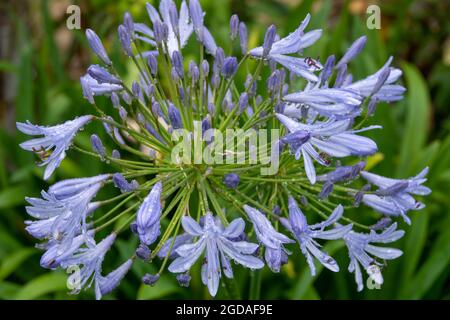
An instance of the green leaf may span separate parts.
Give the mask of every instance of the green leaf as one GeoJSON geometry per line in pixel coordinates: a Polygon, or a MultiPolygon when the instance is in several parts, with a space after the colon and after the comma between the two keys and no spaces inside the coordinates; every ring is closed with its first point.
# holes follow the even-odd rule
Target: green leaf
{"type": "Polygon", "coordinates": [[[445,219],[443,226],[444,226],[443,231],[439,238],[435,241],[429,256],[410,283],[409,287],[405,291],[404,299],[420,299],[425,295],[442,273],[446,271],[450,262],[450,228],[448,224],[450,219],[445,219]]]}
{"type": "Polygon", "coordinates": [[[424,247],[427,237],[427,231],[429,218],[429,214],[425,211],[420,211],[422,212],[413,213],[411,227],[406,234],[405,238],[404,255],[401,257],[403,266],[400,270],[400,276],[399,283],[401,287],[398,294],[398,298],[402,298],[404,295],[409,283],[411,283],[413,275],[416,269],[424,247]]]}
{"type": "Polygon", "coordinates": [[[416,67],[408,63],[404,62],[402,66],[407,84],[407,94],[406,99],[407,103],[406,118],[406,125],[403,131],[403,138],[401,143],[400,158],[399,165],[397,169],[397,176],[402,177],[409,175],[416,164],[427,139],[429,118],[430,114],[430,99],[428,89],[425,80],[416,67]]]}
{"type": "Polygon", "coordinates": [[[8,300],[15,296],[20,288],[21,287],[17,284],[10,282],[0,282],[0,299],[8,300]]]}
{"type": "Polygon", "coordinates": [[[14,187],[7,189],[6,189],[0,192],[0,209],[5,209],[14,207],[22,204],[25,202],[25,198],[28,192],[28,191],[25,187],[21,186],[16,186],[18,187],[14,187]]]}
{"type": "Polygon", "coordinates": [[[140,300],[149,300],[160,299],[175,292],[179,291],[179,287],[172,279],[167,276],[163,275],[157,282],[154,286],[150,286],[142,284],[138,290],[137,299],[140,300]]]}
{"type": "Polygon", "coordinates": [[[10,275],[12,273],[36,251],[34,248],[24,248],[17,251],[15,251],[4,259],[0,266],[0,281],[4,279],[10,275]]]}
{"type": "Polygon", "coordinates": [[[68,290],[66,282],[68,277],[64,273],[58,272],[52,272],[40,276],[29,282],[24,286],[21,289],[16,295],[13,299],[20,300],[29,300],[38,298],[43,296],[43,295],[60,291],[68,290]]]}

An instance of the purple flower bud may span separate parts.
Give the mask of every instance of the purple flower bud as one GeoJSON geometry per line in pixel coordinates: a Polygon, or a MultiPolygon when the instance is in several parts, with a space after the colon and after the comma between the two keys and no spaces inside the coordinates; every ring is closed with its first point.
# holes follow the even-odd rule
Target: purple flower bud
{"type": "Polygon", "coordinates": [[[120,106],[120,100],[118,95],[116,94],[118,93],[113,92],[111,95],[111,100],[114,107],[117,108],[120,106]]]}
{"type": "Polygon", "coordinates": [[[92,91],[91,87],[86,79],[86,77],[84,76],[80,78],[80,82],[82,89],[83,97],[89,101],[89,103],[94,104],[95,104],[94,95],[92,91]]]}
{"type": "Polygon", "coordinates": [[[213,68],[214,72],[219,72],[221,69],[223,65],[225,59],[225,55],[223,49],[220,47],[218,47],[216,51],[216,53],[213,68]]]}
{"type": "Polygon", "coordinates": [[[159,280],[160,276],[159,274],[153,275],[149,274],[145,274],[142,278],[142,282],[147,285],[152,286],[154,286],[158,280],[159,280]]]}
{"type": "MultiPolygon", "coordinates": [[[[203,60],[201,66],[204,76],[207,77],[209,73],[210,68],[209,64],[207,60],[203,60]]],[[[216,53],[217,55],[217,52],[216,53]]]]}
{"type": "Polygon", "coordinates": [[[376,194],[380,196],[393,196],[397,194],[405,191],[409,186],[409,182],[407,181],[400,181],[388,187],[384,188],[380,188],[380,189],[376,191],[376,194]]]}
{"type": "Polygon", "coordinates": [[[172,54],[172,62],[173,66],[179,77],[180,78],[182,79],[184,77],[183,62],[183,58],[179,51],[174,51],[172,54]]]}
{"type": "Polygon", "coordinates": [[[243,55],[247,54],[248,50],[248,33],[247,28],[244,22],[240,22],[239,26],[239,30],[240,44],[242,52],[243,55]]]}
{"type": "Polygon", "coordinates": [[[276,34],[276,29],[275,25],[271,25],[267,30],[265,36],[263,46],[263,52],[262,57],[265,58],[266,58],[272,48],[273,44],[275,40],[276,34]]]}
{"type": "Polygon", "coordinates": [[[308,201],[306,197],[302,195],[300,198],[300,203],[303,207],[307,207],[309,203],[308,202],[308,201]]]}
{"type": "Polygon", "coordinates": [[[223,182],[225,185],[227,187],[231,189],[236,189],[240,182],[240,177],[235,173],[231,173],[224,176],[223,182]]]}
{"type": "Polygon", "coordinates": [[[231,78],[236,73],[238,64],[237,59],[234,57],[227,57],[224,62],[221,70],[221,74],[226,78],[231,78]]]}
{"type": "Polygon", "coordinates": [[[231,16],[230,21],[230,36],[232,41],[234,41],[236,38],[239,31],[239,19],[238,15],[235,14],[231,16]]]}
{"type": "Polygon", "coordinates": [[[183,125],[180,112],[172,103],[169,103],[168,113],[171,124],[174,129],[178,129],[183,128],[183,125]]]}
{"type": "Polygon", "coordinates": [[[122,83],[123,82],[112,75],[105,69],[102,67],[98,65],[91,65],[88,69],[87,71],[90,76],[96,80],[101,84],[102,83],[116,84],[121,85],[122,83]]]}
{"type": "Polygon", "coordinates": [[[199,68],[198,67],[194,61],[190,61],[189,66],[189,75],[192,80],[194,83],[198,81],[200,74],[199,68]]]}
{"type": "Polygon", "coordinates": [[[141,93],[141,88],[138,82],[137,81],[133,81],[132,86],[132,90],[133,94],[137,100],[140,97],[141,93]]]}
{"type": "Polygon", "coordinates": [[[373,96],[369,102],[367,109],[367,116],[372,116],[375,112],[377,104],[379,101],[379,99],[373,96]]]}
{"type": "Polygon", "coordinates": [[[133,55],[131,44],[131,37],[127,30],[125,26],[121,25],[118,28],[119,39],[122,47],[124,51],[127,56],[132,57],[133,55]]]}
{"type": "Polygon", "coordinates": [[[272,209],[272,213],[278,216],[281,215],[281,207],[278,205],[274,205],[272,209]]]}
{"type": "Polygon", "coordinates": [[[260,95],[258,95],[255,100],[256,100],[255,103],[256,101],[256,105],[260,105],[262,103],[263,99],[264,98],[260,95]]]}
{"type": "Polygon", "coordinates": [[[104,47],[100,39],[96,33],[92,30],[87,28],[86,32],[86,36],[89,44],[92,50],[98,57],[101,61],[107,65],[111,65],[111,61],[108,56],[104,47]]]}
{"type": "Polygon", "coordinates": [[[335,88],[339,88],[342,86],[345,79],[347,75],[347,70],[348,68],[346,64],[342,65],[338,70],[338,71],[334,85],[335,88]]]}
{"type": "Polygon", "coordinates": [[[142,113],[138,112],[140,113],[137,113],[137,120],[139,124],[144,125],[146,121],[145,118],[142,113]]]}
{"type": "Polygon", "coordinates": [[[137,224],[136,222],[132,222],[130,225],[130,230],[131,230],[133,234],[138,234],[137,224]]]}
{"type": "Polygon", "coordinates": [[[160,233],[160,218],[162,210],[161,202],[162,186],[161,182],[157,182],[152,188],[147,196],[142,203],[136,215],[137,229],[141,243],[149,245],[155,242],[158,237],[160,233]]]}
{"type": "Polygon", "coordinates": [[[169,7],[169,16],[171,25],[175,35],[178,39],[180,37],[179,22],[179,18],[177,8],[174,2],[170,2],[169,7]]]}
{"type": "Polygon", "coordinates": [[[253,78],[251,74],[248,74],[246,78],[245,85],[245,87],[248,92],[249,96],[253,97],[256,93],[257,87],[257,82],[252,80],[254,79],[253,78]]]}
{"type": "Polygon", "coordinates": [[[276,113],[282,114],[284,113],[286,104],[284,102],[280,101],[277,103],[276,104],[274,108],[276,113]]]}
{"type": "Polygon", "coordinates": [[[160,44],[163,42],[167,41],[168,35],[168,29],[167,25],[159,20],[158,20],[153,23],[154,32],[154,38],[157,43],[160,44]]]}
{"type": "Polygon", "coordinates": [[[209,114],[212,115],[214,115],[215,111],[215,106],[214,104],[210,102],[211,103],[208,103],[207,109],[209,114]]]}
{"type": "Polygon", "coordinates": [[[338,69],[344,65],[347,64],[353,59],[361,52],[365,45],[367,38],[366,36],[362,36],[354,42],[341,59],[336,66],[337,70],[338,69]]]}
{"type": "Polygon", "coordinates": [[[124,21],[123,25],[124,25],[128,33],[131,37],[133,37],[134,31],[134,22],[130,13],[128,12],[127,11],[124,15],[124,21]]]}
{"type": "Polygon", "coordinates": [[[328,57],[325,64],[320,76],[320,79],[322,83],[326,82],[330,77],[332,74],[334,66],[335,61],[335,57],[336,56],[332,55],[328,57]]]}
{"type": "Polygon", "coordinates": [[[114,184],[122,193],[126,193],[131,192],[135,190],[139,187],[139,185],[136,180],[134,180],[130,183],[124,178],[122,174],[116,172],[113,176],[113,180],[114,184]]]}
{"type": "Polygon", "coordinates": [[[282,88],[282,95],[284,96],[288,94],[289,90],[289,84],[285,83],[282,88]]]}
{"type": "Polygon", "coordinates": [[[361,204],[363,197],[365,193],[362,191],[358,191],[354,196],[354,201],[353,206],[357,207],[361,204]]]}
{"type": "Polygon", "coordinates": [[[267,88],[270,93],[275,93],[279,87],[280,78],[279,71],[277,70],[275,71],[274,71],[268,79],[267,82],[267,88]]]}
{"type": "Polygon", "coordinates": [[[209,116],[205,117],[202,121],[202,136],[204,135],[207,130],[211,129],[212,125],[211,127],[211,122],[209,116]]]}
{"type": "Polygon", "coordinates": [[[392,223],[392,219],[388,217],[383,217],[373,225],[369,227],[372,230],[381,230],[385,229],[391,225],[392,223]]]}
{"type": "Polygon", "coordinates": [[[176,276],[176,278],[178,282],[181,287],[189,287],[190,281],[191,280],[191,276],[187,273],[181,273],[176,276]]]}
{"type": "Polygon", "coordinates": [[[183,103],[185,102],[185,92],[182,86],[181,85],[178,89],[178,91],[180,98],[183,103]]]}
{"type": "Polygon", "coordinates": [[[163,113],[162,111],[159,103],[155,101],[154,103],[153,101],[152,108],[152,112],[155,117],[163,117],[163,113]]]}
{"type": "Polygon", "coordinates": [[[194,31],[196,32],[198,40],[203,43],[204,17],[204,13],[202,9],[198,0],[190,0],[189,3],[190,14],[193,26],[194,26],[194,31]]]}
{"type": "Polygon", "coordinates": [[[119,109],[119,115],[122,120],[122,121],[126,121],[127,119],[127,112],[124,108],[120,106],[119,109]]]}
{"type": "Polygon", "coordinates": [[[247,107],[249,102],[249,98],[247,93],[245,92],[240,95],[239,102],[238,107],[239,105],[239,113],[242,113],[247,107]]]}
{"type": "Polygon", "coordinates": [[[147,245],[141,243],[138,247],[135,252],[137,257],[138,257],[144,261],[149,261],[151,253],[151,251],[148,247],[147,245]]]}
{"type": "Polygon", "coordinates": [[[377,81],[374,86],[371,95],[376,94],[381,88],[389,77],[391,71],[389,67],[387,66],[383,68],[383,69],[379,74],[377,81]]]}
{"type": "Polygon", "coordinates": [[[158,63],[155,55],[151,54],[148,57],[148,64],[150,68],[151,73],[154,75],[156,75],[158,71],[158,63]]]}
{"type": "Polygon", "coordinates": [[[106,156],[106,152],[102,142],[101,141],[99,137],[95,134],[93,134],[90,139],[93,150],[98,154],[99,154],[102,159],[104,159],[106,156]]]}
{"type": "Polygon", "coordinates": [[[112,151],[112,158],[117,159],[121,159],[121,155],[119,151],[115,149],[112,151]]]}
{"type": "Polygon", "coordinates": [[[220,74],[214,73],[211,78],[211,84],[212,88],[216,88],[215,89],[219,87],[221,79],[219,75],[220,74]]]}
{"type": "Polygon", "coordinates": [[[171,72],[171,77],[174,82],[178,82],[180,79],[180,78],[177,71],[176,71],[175,67],[172,67],[171,72]]]}
{"type": "Polygon", "coordinates": [[[122,99],[129,105],[133,104],[132,103],[132,99],[130,95],[126,92],[123,92],[122,95],[122,99]]]}
{"type": "Polygon", "coordinates": [[[319,194],[319,199],[326,199],[330,193],[332,193],[334,185],[332,182],[328,181],[327,180],[324,184],[322,189],[320,193],[319,194]]]}
{"type": "Polygon", "coordinates": [[[158,140],[161,142],[165,141],[164,140],[161,136],[150,123],[145,123],[145,129],[153,136],[158,140]]]}

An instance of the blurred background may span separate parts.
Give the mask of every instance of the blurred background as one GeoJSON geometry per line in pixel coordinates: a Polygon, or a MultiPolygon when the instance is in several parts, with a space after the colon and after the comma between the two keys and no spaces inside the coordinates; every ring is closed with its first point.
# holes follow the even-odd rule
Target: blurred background
{"type": "MultiPolygon", "coordinates": [[[[326,57],[331,53],[341,56],[353,40],[364,34],[369,38],[365,50],[351,65],[355,78],[364,77],[380,68],[391,54],[395,57],[394,64],[404,71],[403,81],[408,90],[404,101],[391,105],[380,105],[371,122],[383,125],[385,129],[374,135],[381,152],[371,160],[376,173],[401,178],[417,174],[425,165],[430,167],[428,186],[434,191],[425,201],[427,207],[421,211],[411,213],[412,227],[401,223],[407,235],[394,245],[404,250],[404,255],[384,268],[385,283],[381,288],[357,293],[353,275],[346,272],[348,259],[341,243],[328,247],[328,252],[336,257],[342,271],[336,274],[319,270],[318,276],[311,279],[302,256],[298,255],[277,274],[263,270],[261,298],[272,299],[450,299],[450,196],[450,32],[450,0],[339,1],[319,0],[202,0],[202,5],[207,13],[206,21],[219,44],[227,48],[229,18],[233,12],[248,24],[251,46],[260,43],[267,26],[272,23],[278,25],[280,35],[293,31],[308,12],[312,13],[310,28],[323,28],[323,38],[306,53],[313,57],[326,57]],[[381,30],[368,30],[366,7],[376,3],[381,9],[381,30]]],[[[24,196],[38,196],[40,190],[49,186],[41,180],[42,171],[34,165],[35,158],[16,146],[26,138],[16,132],[15,122],[29,120],[35,123],[50,125],[90,112],[90,106],[82,97],[79,78],[93,60],[84,35],[85,28],[92,28],[100,35],[116,65],[126,75],[128,68],[118,43],[116,31],[125,11],[130,11],[136,21],[149,23],[144,0],[79,0],[1,0],[0,5],[0,299],[93,299],[92,289],[77,296],[68,295],[65,271],[46,271],[39,266],[40,250],[34,248],[35,242],[24,230],[25,210],[24,196]],[[66,25],[67,9],[72,3],[81,7],[81,30],[69,30],[66,25]]],[[[132,271],[115,292],[105,298],[140,299],[209,298],[199,279],[194,277],[191,288],[180,288],[174,277],[167,274],[152,288],[140,284],[140,276],[157,268],[140,262],[134,264],[132,271]]],[[[59,179],[99,174],[103,165],[69,151],[69,156],[49,183],[59,179]]],[[[115,266],[129,256],[136,244],[135,236],[125,235],[107,257],[105,264],[115,266]]],[[[248,298],[249,272],[238,269],[237,281],[243,298],[248,298]]],[[[360,208],[353,213],[357,220],[375,216],[372,211],[360,208]]],[[[81,143],[88,144],[88,137],[80,136],[81,143]]],[[[111,108],[106,100],[99,103],[105,108],[111,108]]]]}

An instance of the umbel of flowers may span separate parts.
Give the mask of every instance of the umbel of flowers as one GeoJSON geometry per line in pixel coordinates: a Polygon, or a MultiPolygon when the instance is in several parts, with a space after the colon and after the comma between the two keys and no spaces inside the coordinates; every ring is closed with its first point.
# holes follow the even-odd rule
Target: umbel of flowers
{"type": "MultiPolygon", "coordinates": [[[[375,73],[361,80],[354,80],[347,66],[364,48],[366,37],[357,39],[339,60],[333,55],[322,62],[303,55],[303,50],[317,42],[322,30],[308,30],[309,14],[287,38],[279,35],[275,26],[268,27],[261,47],[248,49],[247,26],[234,14],[230,20],[230,50],[222,49],[204,24],[205,15],[198,0],[182,1],[179,9],[172,0],[161,0],[158,10],[148,3],[146,7],[150,23],[134,22],[130,14],[125,13],[123,24],[118,27],[118,36],[125,56],[135,64],[140,76],[130,83],[120,77],[96,33],[90,29],[86,30],[87,41],[100,62],[90,66],[81,80],[83,95],[93,106],[91,113],[52,127],[39,126],[29,123],[16,123],[22,133],[36,137],[19,145],[39,156],[39,165],[45,167],[44,179],[50,178],[69,152],[80,152],[109,165],[110,172],[96,176],[65,180],[55,183],[38,198],[28,198],[26,230],[42,242],[39,246],[45,251],[41,259],[42,267],[52,269],[79,266],[80,272],[76,292],[93,284],[98,299],[116,288],[138,258],[159,265],[158,273],[142,275],[143,282],[152,286],[165,271],[175,274],[181,286],[189,286],[191,268],[196,263],[201,263],[201,278],[212,296],[216,296],[222,276],[233,279],[233,262],[251,270],[267,267],[277,273],[290,256],[302,254],[313,276],[318,262],[333,272],[340,272],[340,266],[322,247],[328,241],[344,241],[349,257],[348,271],[354,273],[358,291],[365,287],[361,267],[376,283],[383,283],[381,271],[384,261],[397,258],[403,253],[399,250],[382,246],[402,237],[404,233],[393,219],[401,218],[409,224],[408,211],[422,209],[424,205],[413,197],[428,195],[431,191],[425,186],[427,167],[415,177],[397,180],[376,175],[365,170],[367,157],[377,152],[376,142],[364,136],[364,131],[382,128],[378,126],[364,127],[365,121],[374,113],[378,102],[392,102],[402,99],[405,89],[397,83],[402,71],[391,66],[391,58],[375,73]],[[202,130],[215,129],[222,133],[227,129],[278,129],[283,134],[272,148],[279,148],[279,171],[273,175],[260,175],[261,164],[235,163],[187,164],[174,161],[172,133],[179,128],[193,133],[196,122],[201,123],[202,130]],[[114,270],[106,274],[102,271],[102,262],[116,239],[131,230],[140,241],[135,253],[114,270]],[[110,139],[105,145],[95,133],[91,136],[92,150],[87,150],[74,142],[74,137],[91,122],[101,122],[110,139]],[[369,227],[345,217],[345,211],[362,203],[380,213],[380,220],[369,227]],[[117,114],[107,114],[96,105],[96,96],[109,96],[117,114]],[[117,195],[109,199],[97,199],[97,193],[108,184],[114,185],[117,195]],[[189,43],[198,43],[198,56],[187,61],[182,49],[189,43]],[[110,234],[101,240],[95,235],[106,230],[110,234]],[[263,68],[268,68],[270,76],[264,80],[263,68]]],[[[259,154],[262,145],[250,145],[259,154]]],[[[207,143],[214,145],[219,139],[213,138],[207,143]]]]}

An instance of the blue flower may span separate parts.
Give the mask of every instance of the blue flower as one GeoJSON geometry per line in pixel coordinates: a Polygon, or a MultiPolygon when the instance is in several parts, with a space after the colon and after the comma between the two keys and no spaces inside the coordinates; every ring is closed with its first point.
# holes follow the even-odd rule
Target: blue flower
{"type": "Polygon", "coordinates": [[[367,40],[367,36],[362,36],[353,42],[353,43],[348,49],[344,55],[341,59],[336,65],[337,70],[338,69],[342,66],[347,64],[357,56],[363,49],[367,40]]]}
{"type": "Polygon", "coordinates": [[[117,268],[109,273],[108,275],[104,276],[100,275],[96,277],[95,288],[96,299],[99,300],[101,299],[103,295],[109,294],[111,292],[119,285],[121,280],[123,279],[130,269],[133,263],[133,259],[129,259],[117,268]]]}
{"type": "Polygon", "coordinates": [[[98,203],[90,203],[110,175],[100,175],[94,177],[78,179],[71,179],[62,181],[55,184],[49,188],[48,192],[42,191],[42,199],[34,198],[25,198],[32,205],[26,207],[27,213],[38,220],[32,221],[26,221],[27,226],[26,229],[31,235],[39,239],[52,239],[61,244],[60,252],[68,249],[72,244],[74,237],[81,233],[85,234],[87,230],[86,218],[98,207],[98,203]]]}
{"type": "Polygon", "coordinates": [[[89,122],[93,119],[93,116],[87,115],[68,121],[63,124],[49,127],[34,125],[27,121],[27,123],[17,123],[18,130],[28,135],[37,136],[43,136],[43,137],[32,139],[20,144],[20,147],[25,150],[34,152],[42,159],[38,166],[47,166],[44,175],[44,179],[47,180],[52,174],[66,156],[66,151],[70,146],[77,132],[89,122]]]}
{"type": "Polygon", "coordinates": [[[392,57],[390,57],[383,67],[375,73],[361,80],[352,83],[345,86],[345,89],[350,90],[364,97],[372,96],[379,101],[390,102],[401,100],[406,89],[403,86],[394,84],[402,75],[402,71],[396,68],[389,67],[392,62],[392,57]],[[389,74],[385,72],[389,70],[389,74]]]}
{"type": "Polygon", "coordinates": [[[406,213],[410,210],[420,210],[424,208],[424,204],[414,199],[412,195],[426,196],[432,192],[428,187],[421,185],[428,180],[424,177],[428,174],[428,166],[416,176],[408,179],[395,179],[383,177],[366,171],[361,172],[361,176],[370,183],[379,187],[375,194],[364,194],[362,200],[365,204],[386,215],[397,216],[401,216],[408,224],[412,223],[406,213]]]}
{"type": "Polygon", "coordinates": [[[76,294],[84,287],[89,288],[92,282],[95,282],[96,299],[101,299],[102,294],[106,294],[114,289],[131,266],[131,263],[128,261],[109,275],[105,277],[101,275],[103,259],[106,253],[110,249],[116,238],[116,234],[112,233],[97,244],[91,238],[91,246],[80,248],[71,256],[61,261],[61,267],[66,268],[77,266],[80,268],[80,272],[75,272],[69,277],[68,281],[73,285],[73,289],[72,293],[76,294]],[[90,283],[87,282],[92,279],[90,283]]]}
{"type": "Polygon", "coordinates": [[[106,95],[111,94],[115,92],[122,91],[123,89],[122,85],[117,84],[103,83],[99,83],[96,79],[92,78],[88,73],[80,78],[81,88],[82,86],[83,95],[91,104],[95,104],[94,96],[99,95],[106,95]]]}
{"type": "Polygon", "coordinates": [[[46,252],[42,256],[40,260],[40,265],[44,268],[51,269],[55,269],[60,266],[61,261],[63,261],[68,258],[72,256],[75,251],[76,251],[84,244],[92,238],[94,234],[92,230],[88,230],[87,234],[81,234],[75,237],[69,247],[64,246],[59,242],[53,239],[50,239],[47,244],[43,245],[46,252]]]}
{"type": "Polygon", "coordinates": [[[143,244],[149,245],[153,243],[160,234],[160,217],[162,210],[161,202],[162,184],[161,182],[157,182],[144,200],[139,209],[136,216],[137,230],[140,239],[143,244]]]}
{"type": "Polygon", "coordinates": [[[184,233],[176,236],[175,235],[175,239],[172,237],[167,240],[161,248],[159,252],[158,250],[157,256],[162,259],[166,257],[170,249],[170,258],[174,259],[179,256],[176,251],[179,247],[185,244],[190,243],[191,243],[194,238],[195,237],[187,233],[184,233]]]}
{"type": "Polygon", "coordinates": [[[261,260],[252,255],[258,247],[258,245],[244,241],[233,241],[233,238],[239,237],[245,229],[245,223],[241,218],[233,220],[225,229],[219,220],[214,218],[211,213],[207,213],[205,217],[205,222],[203,227],[190,217],[186,216],[182,218],[182,225],[185,232],[198,239],[195,243],[182,245],[176,251],[179,256],[168,267],[169,271],[175,273],[182,273],[188,271],[205,250],[205,256],[206,260],[202,267],[202,281],[208,288],[211,295],[215,296],[218,289],[222,269],[226,277],[232,278],[233,274],[229,259],[231,259],[247,268],[256,269],[262,268],[264,264],[261,260]]]}
{"type": "Polygon", "coordinates": [[[223,182],[227,188],[234,189],[239,185],[240,181],[240,176],[235,173],[231,173],[224,176],[223,182]]]}
{"type": "Polygon", "coordinates": [[[355,117],[360,114],[360,107],[364,97],[352,90],[339,88],[314,88],[311,89],[289,94],[282,98],[289,103],[285,110],[284,114],[292,117],[301,118],[301,106],[306,106],[321,115],[327,117],[337,116],[346,117],[355,117]]]}
{"type": "Polygon", "coordinates": [[[300,131],[310,134],[310,139],[300,144],[294,152],[296,159],[303,158],[306,174],[312,184],[316,183],[316,173],[311,157],[322,165],[327,166],[330,164],[316,151],[315,147],[329,156],[338,157],[344,157],[352,155],[359,156],[366,156],[374,153],[378,150],[375,142],[368,138],[357,135],[355,133],[380,127],[378,126],[373,126],[358,130],[349,130],[351,119],[338,120],[330,119],[324,122],[317,121],[313,124],[303,124],[281,114],[275,114],[279,121],[292,133],[300,131]]]}
{"type": "Polygon", "coordinates": [[[107,65],[111,65],[111,62],[101,41],[97,34],[92,30],[87,28],[86,32],[86,36],[89,44],[92,50],[102,61],[104,63],[107,65]]]}
{"type": "Polygon", "coordinates": [[[113,181],[115,186],[120,189],[121,192],[124,193],[131,192],[139,188],[139,184],[136,180],[132,180],[132,182],[128,182],[123,176],[123,175],[119,173],[115,173],[113,176],[113,181]]]}
{"type": "Polygon", "coordinates": [[[357,290],[360,291],[364,288],[360,266],[360,265],[364,268],[373,281],[380,285],[383,283],[383,279],[380,268],[381,265],[373,258],[370,255],[377,257],[384,260],[390,260],[395,259],[402,255],[402,251],[397,249],[375,246],[370,243],[388,243],[393,242],[404,236],[404,230],[396,230],[398,224],[394,223],[382,233],[378,234],[373,230],[368,234],[359,233],[352,231],[346,234],[343,238],[348,249],[350,259],[350,263],[348,268],[349,272],[354,272],[357,285],[357,290]]]}
{"type": "Polygon", "coordinates": [[[276,231],[268,219],[258,210],[246,205],[243,207],[253,224],[256,236],[261,243],[265,246],[265,260],[270,269],[275,272],[279,272],[282,263],[287,261],[287,252],[283,245],[296,242],[284,235],[276,231]]]}
{"type": "Polygon", "coordinates": [[[320,245],[314,240],[316,239],[333,240],[340,239],[351,230],[353,226],[352,224],[336,227],[330,230],[323,230],[327,227],[338,221],[343,216],[343,207],[339,204],[326,221],[313,225],[308,225],[307,221],[305,216],[297,204],[293,197],[289,197],[289,220],[282,218],[280,220],[284,226],[288,229],[297,240],[300,246],[301,251],[306,258],[312,276],[315,276],[316,270],[313,259],[314,256],[325,267],[334,272],[339,272],[339,267],[336,261],[326,253],[319,249],[320,245]]]}
{"type": "Polygon", "coordinates": [[[314,61],[314,65],[309,65],[305,58],[294,57],[287,55],[289,54],[298,53],[303,49],[310,46],[320,38],[322,31],[320,30],[315,30],[305,33],[303,33],[310,20],[310,16],[309,13],[300,25],[298,29],[283,39],[273,42],[269,51],[262,46],[250,50],[250,56],[257,58],[263,58],[277,62],[296,74],[301,76],[310,81],[317,82],[318,78],[312,71],[320,70],[322,67],[319,62],[314,61]]]}

